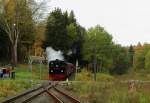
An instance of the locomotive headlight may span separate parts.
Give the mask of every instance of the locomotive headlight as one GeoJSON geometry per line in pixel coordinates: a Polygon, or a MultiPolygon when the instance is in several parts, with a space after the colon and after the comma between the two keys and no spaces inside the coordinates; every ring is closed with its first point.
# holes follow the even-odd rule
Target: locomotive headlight
{"type": "Polygon", "coordinates": [[[53,73],[53,70],[49,71],[52,73],[53,73]]]}
{"type": "Polygon", "coordinates": [[[61,70],[62,73],[65,71],[61,70]]]}

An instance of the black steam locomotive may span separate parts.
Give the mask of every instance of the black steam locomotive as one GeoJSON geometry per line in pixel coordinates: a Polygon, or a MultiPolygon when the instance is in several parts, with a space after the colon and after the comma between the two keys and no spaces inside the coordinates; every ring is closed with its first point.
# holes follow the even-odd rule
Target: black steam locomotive
{"type": "Polygon", "coordinates": [[[66,78],[68,78],[75,72],[75,68],[73,64],[71,63],[66,62],[61,60],[55,59],[57,60],[50,61],[49,64],[49,79],[51,80],[58,81],[62,80],[66,80],[66,78]]]}

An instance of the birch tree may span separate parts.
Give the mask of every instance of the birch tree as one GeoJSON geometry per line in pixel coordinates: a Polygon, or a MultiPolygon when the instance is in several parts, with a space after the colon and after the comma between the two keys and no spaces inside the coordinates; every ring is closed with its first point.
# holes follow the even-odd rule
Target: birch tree
{"type": "MultiPolygon", "coordinates": [[[[29,20],[33,19],[35,15],[33,14],[36,14],[40,8],[40,6],[43,4],[37,5],[36,6],[34,0],[1,0],[0,5],[0,26],[6,33],[8,35],[11,46],[11,60],[13,67],[17,64],[17,52],[18,42],[21,37],[22,39],[21,34],[21,29],[25,28],[23,27],[29,20]]],[[[31,31],[29,30],[24,30],[27,31],[31,31]]],[[[32,29],[32,28],[33,27],[29,28],[32,29]]],[[[29,24],[31,23],[27,23],[29,24]]],[[[31,25],[27,25],[29,26],[31,25]]]]}

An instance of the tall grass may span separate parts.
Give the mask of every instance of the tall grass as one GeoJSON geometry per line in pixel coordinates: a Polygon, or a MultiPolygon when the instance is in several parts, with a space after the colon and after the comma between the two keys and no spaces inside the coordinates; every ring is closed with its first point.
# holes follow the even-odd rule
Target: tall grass
{"type": "Polygon", "coordinates": [[[35,81],[32,82],[35,82],[31,84],[29,81],[21,80],[0,80],[0,102],[3,98],[4,99],[10,96],[13,96],[22,91],[32,87],[32,86],[37,84],[39,82],[35,81]]]}
{"type": "MultiPolygon", "coordinates": [[[[29,66],[29,65],[24,64],[20,64],[15,68],[15,72],[16,78],[15,80],[0,80],[0,100],[1,100],[8,97],[8,96],[12,96],[18,93],[19,92],[20,92],[29,88],[30,88],[38,83],[40,78],[40,65],[38,64],[36,64],[32,65],[32,72],[31,70],[29,66]],[[31,81],[32,79],[32,83],[31,81]]],[[[46,65],[41,65],[41,76],[41,80],[45,80],[48,79],[48,70],[46,65]]]]}
{"type": "Polygon", "coordinates": [[[32,70],[31,67],[29,65],[25,65],[21,64],[17,66],[15,70],[17,80],[18,79],[31,79],[35,80],[36,79],[40,79],[45,80],[46,79],[47,81],[48,77],[48,70],[47,65],[42,64],[41,67],[41,78],[40,75],[40,64],[36,64],[32,65],[32,70]]]}
{"type": "Polygon", "coordinates": [[[87,81],[85,82],[77,82],[73,83],[69,86],[69,90],[71,90],[74,94],[75,95],[80,97],[82,101],[82,102],[97,103],[150,103],[150,83],[143,83],[145,84],[140,83],[136,83],[134,88],[136,89],[132,90],[130,87],[130,83],[112,82],[97,82],[91,81],[87,82],[87,81]]]}
{"type": "MultiPolygon", "coordinates": [[[[129,78],[124,77],[122,79],[122,76],[113,76],[109,74],[99,73],[97,73],[97,80],[95,81],[94,82],[92,73],[85,70],[84,70],[80,72],[82,73],[78,73],[78,75],[76,75],[76,80],[79,82],[74,82],[70,85],[68,90],[72,91],[74,94],[75,95],[80,97],[83,103],[150,103],[150,83],[148,82],[137,82],[139,81],[133,82],[122,82],[125,80],[129,80],[129,78]]],[[[133,75],[128,74],[132,77],[134,76],[136,78],[134,78],[132,79],[140,78],[141,78],[142,81],[144,76],[141,72],[141,74],[133,75]],[[137,75],[139,77],[136,77],[137,75]]],[[[130,78],[131,80],[132,78],[130,78]]]]}
{"type": "MultiPolygon", "coordinates": [[[[85,69],[84,68],[81,72],[76,74],[76,76],[75,80],[78,81],[93,81],[94,80],[94,76],[93,73],[90,72],[85,69]]],[[[115,78],[109,74],[103,73],[97,73],[96,76],[96,80],[99,81],[111,81],[115,80],[115,78]]]]}

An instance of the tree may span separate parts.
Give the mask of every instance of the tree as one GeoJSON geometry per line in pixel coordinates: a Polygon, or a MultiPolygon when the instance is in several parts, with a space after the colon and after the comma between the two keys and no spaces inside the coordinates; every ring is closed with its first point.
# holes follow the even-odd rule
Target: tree
{"type": "Polygon", "coordinates": [[[66,26],[67,33],[69,37],[72,41],[71,40],[70,44],[74,44],[72,43],[75,42],[77,39],[77,28],[75,24],[73,23],[70,24],[66,26]],[[70,36],[70,34],[71,34],[71,35],[70,36]]]}
{"type": "Polygon", "coordinates": [[[71,43],[72,43],[71,49],[72,51],[72,55],[69,56],[69,61],[73,63],[77,63],[76,62],[78,59],[79,65],[82,65],[83,60],[81,59],[83,59],[82,56],[83,44],[84,40],[84,36],[86,32],[85,28],[84,28],[81,26],[77,24],[71,23],[71,24],[67,26],[67,30],[68,36],[69,34],[72,39],[71,43]]]}
{"type": "Polygon", "coordinates": [[[5,31],[0,28],[0,52],[1,56],[0,54],[0,60],[6,61],[10,60],[10,43],[8,37],[8,35],[6,35],[5,31]]]}
{"type": "Polygon", "coordinates": [[[78,41],[80,41],[82,36],[81,31],[82,31],[80,26],[76,23],[76,21],[73,11],[72,11],[69,16],[67,10],[66,12],[62,12],[61,9],[58,8],[56,9],[50,13],[49,17],[48,17],[45,36],[46,39],[44,43],[44,47],[45,49],[48,45],[49,46],[53,47],[55,50],[59,50],[63,51],[63,52],[67,58],[70,58],[70,56],[68,57],[67,55],[68,51],[72,50],[73,54],[76,49],[75,46],[76,45],[78,41]]]}
{"type": "Polygon", "coordinates": [[[36,35],[35,40],[32,47],[33,47],[34,51],[33,52],[34,56],[42,56],[44,51],[43,50],[42,45],[43,47],[43,42],[45,39],[45,24],[47,24],[43,21],[41,22],[37,24],[39,25],[36,25],[36,35]]]}
{"type": "Polygon", "coordinates": [[[46,29],[46,39],[44,45],[45,43],[45,47],[50,46],[51,46],[55,49],[58,50],[67,51],[69,49],[70,45],[69,41],[70,43],[69,36],[67,34],[66,25],[67,25],[65,20],[65,16],[64,15],[60,9],[56,9],[52,12],[51,13],[49,17],[48,17],[46,29]]]}
{"type": "Polygon", "coordinates": [[[84,36],[86,32],[85,28],[83,27],[79,24],[78,24],[73,11],[71,11],[68,17],[68,21],[69,25],[67,26],[67,30],[68,36],[69,34],[72,39],[72,46],[71,44],[72,55],[69,56],[69,61],[73,62],[71,63],[76,63],[77,60],[80,66],[84,63],[81,62],[83,62],[82,53],[83,48],[84,36]]]}
{"type": "Polygon", "coordinates": [[[138,44],[135,48],[134,61],[134,68],[137,69],[144,69],[145,67],[145,60],[146,58],[145,59],[146,55],[150,49],[150,44],[145,44],[143,45],[139,44],[141,45],[138,44]]]}
{"type": "Polygon", "coordinates": [[[19,34],[18,27],[19,27],[18,25],[19,21],[18,23],[19,20],[18,15],[19,15],[17,11],[18,11],[17,8],[14,7],[18,5],[18,3],[17,3],[12,0],[10,0],[7,4],[3,4],[4,8],[3,6],[3,11],[1,15],[0,16],[0,25],[3,30],[7,33],[11,44],[12,56],[13,65],[14,64],[16,64],[17,60],[17,50],[18,34],[19,34]],[[16,25],[17,23],[17,27],[16,25]]]}
{"type": "Polygon", "coordinates": [[[5,31],[9,38],[11,48],[12,64],[15,65],[16,65],[17,61],[17,53],[18,43],[20,42],[25,40],[34,40],[33,35],[29,35],[32,34],[33,34],[34,28],[34,24],[33,17],[35,13],[38,9],[34,8],[36,10],[33,10],[31,5],[28,4],[32,2],[30,1],[35,1],[33,0],[6,0],[8,1],[2,0],[5,1],[1,3],[1,10],[2,12],[0,14],[0,27],[5,31]]]}
{"type": "Polygon", "coordinates": [[[144,51],[142,49],[139,49],[135,50],[134,64],[134,68],[137,69],[143,69],[144,68],[145,60],[144,51]]]}
{"type": "Polygon", "coordinates": [[[134,53],[134,49],[132,45],[130,45],[129,49],[128,53],[129,51],[129,64],[132,68],[133,64],[134,53]]]}
{"type": "Polygon", "coordinates": [[[127,52],[127,48],[123,47],[120,45],[113,45],[112,53],[112,57],[113,65],[110,69],[110,72],[114,74],[123,74],[127,72],[129,67],[129,57],[127,52]]]}
{"type": "Polygon", "coordinates": [[[96,26],[97,27],[91,28],[87,31],[87,35],[85,35],[85,41],[83,47],[83,51],[84,59],[89,61],[90,62],[94,62],[94,64],[98,64],[99,63],[100,65],[98,69],[101,70],[105,68],[107,68],[108,65],[106,65],[108,61],[111,56],[112,39],[112,37],[108,32],[103,29],[105,28],[103,28],[98,25],[96,26]]]}
{"type": "Polygon", "coordinates": [[[150,49],[145,56],[145,68],[146,70],[150,70],[150,49]]]}
{"type": "Polygon", "coordinates": [[[68,19],[69,23],[74,23],[75,25],[76,21],[75,16],[73,11],[71,10],[69,17],[69,21],[68,19]]]}

